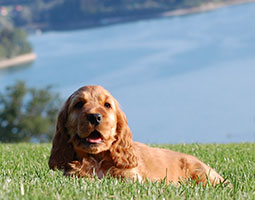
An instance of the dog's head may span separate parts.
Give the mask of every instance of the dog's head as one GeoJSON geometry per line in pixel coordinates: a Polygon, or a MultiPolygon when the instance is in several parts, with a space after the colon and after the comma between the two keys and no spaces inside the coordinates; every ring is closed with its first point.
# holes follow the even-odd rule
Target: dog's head
{"type": "Polygon", "coordinates": [[[100,86],[86,86],[77,90],[70,96],[61,110],[58,117],[57,128],[53,143],[49,164],[51,168],[64,168],[65,164],[72,161],[78,153],[80,157],[89,154],[98,154],[105,151],[110,151],[113,160],[117,167],[124,168],[129,168],[137,164],[136,158],[134,154],[133,144],[131,131],[129,129],[125,115],[121,110],[118,103],[109,92],[100,86]]]}

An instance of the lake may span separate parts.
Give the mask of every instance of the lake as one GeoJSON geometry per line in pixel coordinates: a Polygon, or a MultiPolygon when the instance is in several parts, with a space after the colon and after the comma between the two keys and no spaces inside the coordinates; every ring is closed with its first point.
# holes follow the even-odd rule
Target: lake
{"type": "Polygon", "coordinates": [[[128,119],[135,140],[147,143],[188,143],[195,142],[206,143],[255,142],[255,136],[255,3],[223,8],[205,13],[195,14],[187,16],[147,20],[77,31],[53,32],[48,32],[41,35],[31,35],[29,38],[38,57],[34,63],[24,66],[0,70],[0,92],[4,89],[6,85],[12,84],[17,80],[26,80],[29,86],[38,87],[53,85],[56,91],[60,92],[65,100],[73,91],[84,85],[95,84],[101,85],[108,89],[120,103],[128,119]]]}

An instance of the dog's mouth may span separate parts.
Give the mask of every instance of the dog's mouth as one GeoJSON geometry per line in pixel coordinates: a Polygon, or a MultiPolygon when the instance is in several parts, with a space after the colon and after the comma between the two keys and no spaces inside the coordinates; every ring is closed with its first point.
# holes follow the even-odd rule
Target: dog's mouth
{"type": "Polygon", "coordinates": [[[99,144],[103,142],[103,139],[101,133],[96,130],[92,132],[91,133],[89,136],[85,138],[80,138],[77,134],[76,137],[84,144],[99,144]]]}

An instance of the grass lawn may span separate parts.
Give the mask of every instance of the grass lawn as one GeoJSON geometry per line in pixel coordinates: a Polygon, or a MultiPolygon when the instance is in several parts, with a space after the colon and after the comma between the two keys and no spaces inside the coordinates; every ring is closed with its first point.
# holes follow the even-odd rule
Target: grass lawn
{"type": "Polygon", "coordinates": [[[0,161],[0,199],[246,199],[255,199],[255,143],[229,144],[210,144],[166,145],[156,145],[165,148],[169,148],[173,150],[188,153],[196,156],[201,160],[208,164],[223,176],[228,178],[232,185],[231,187],[220,185],[213,187],[209,186],[203,187],[192,182],[178,186],[171,185],[167,185],[164,181],[151,183],[152,182],[141,183],[129,181],[122,181],[112,178],[106,178],[101,180],[95,179],[83,179],[64,177],[60,171],[52,172],[47,165],[51,144],[31,144],[23,143],[21,144],[0,144],[0,150],[1,154],[0,161]]]}

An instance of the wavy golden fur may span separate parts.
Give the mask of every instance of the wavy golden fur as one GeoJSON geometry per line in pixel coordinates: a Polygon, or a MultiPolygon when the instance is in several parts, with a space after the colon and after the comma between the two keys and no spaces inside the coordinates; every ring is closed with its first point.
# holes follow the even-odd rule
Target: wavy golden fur
{"type": "Polygon", "coordinates": [[[150,147],[146,145],[132,140],[132,134],[129,128],[127,120],[118,103],[109,92],[100,86],[86,86],[77,90],[68,98],[60,112],[58,118],[56,133],[53,140],[53,145],[49,161],[49,167],[52,169],[63,169],[65,175],[75,175],[81,177],[91,177],[94,173],[100,178],[108,174],[115,177],[127,178],[143,180],[147,179],[154,181],[165,179],[169,182],[175,183],[186,180],[190,178],[202,183],[204,185],[209,181],[213,186],[225,180],[211,168],[193,156],[164,149],[150,147]]]}

